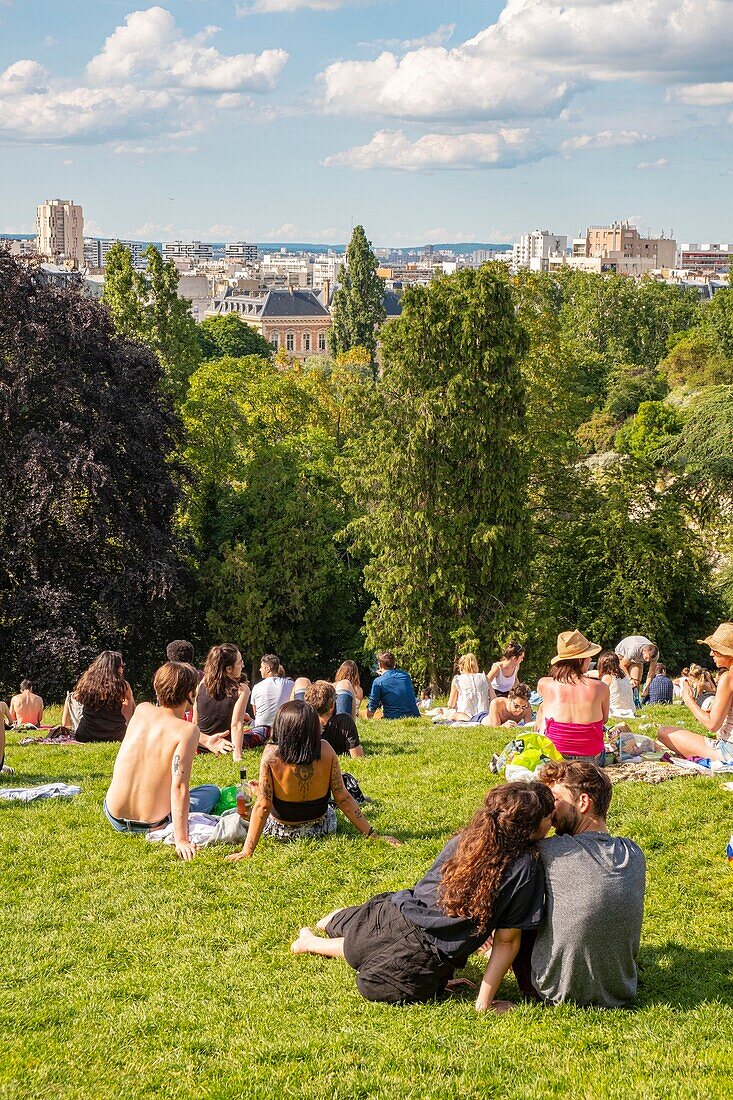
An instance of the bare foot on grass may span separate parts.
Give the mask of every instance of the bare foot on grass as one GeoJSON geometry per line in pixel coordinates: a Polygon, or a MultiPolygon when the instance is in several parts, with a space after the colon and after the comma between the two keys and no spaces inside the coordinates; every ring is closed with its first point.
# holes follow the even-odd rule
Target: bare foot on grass
{"type": "Polygon", "coordinates": [[[308,953],[312,950],[314,943],[318,943],[321,938],[316,936],[310,928],[306,927],[300,929],[298,937],[291,945],[291,952],[296,954],[301,953],[308,953]]]}

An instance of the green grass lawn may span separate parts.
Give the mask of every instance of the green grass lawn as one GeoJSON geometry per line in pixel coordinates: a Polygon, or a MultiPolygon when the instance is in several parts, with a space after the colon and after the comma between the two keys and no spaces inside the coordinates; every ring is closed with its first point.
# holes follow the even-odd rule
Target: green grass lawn
{"type": "MultiPolygon", "coordinates": [[[[656,786],[624,783],[615,789],[608,825],[639,842],[648,860],[648,887],[641,955],[641,987],[635,1011],[610,1011],[522,1006],[505,1016],[476,1016],[471,999],[400,1008],[368,1004],[356,992],[355,975],[344,963],[288,953],[298,929],[336,906],[360,902],[376,892],[410,885],[424,872],[447,838],[467,820],[495,778],[488,772],[489,757],[507,741],[506,730],[440,728],[418,720],[396,723],[360,722],[367,757],[348,764],[373,802],[367,813],[378,831],[394,833],[405,842],[399,850],[362,839],[341,816],[336,837],[286,846],[262,840],[252,861],[228,865],[222,848],[203,851],[190,866],[177,862],[171,849],[112,832],[100,810],[115,758],[115,746],[18,748],[18,735],[9,733],[7,757],[18,774],[3,785],[31,785],[57,779],[81,785],[82,794],[70,802],[0,805],[3,887],[0,1023],[0,1097],[7,1098],[258,1098],[476,1097],[485,1098],[730,1097],[733,1031],[733,879],[724,854],[733,825],[733,797],[716,778],[681,778],[656,786]]],[[[198,757],[192,782],[231,783],[238,773],[230,761],[198,757]]],[[[657,720],[679,720],[683,707],[648,709],[657,720]]],[[[500,995],[517,999],[515,980],[507,978],[500,995]]],[[[465,972],[478,982],[483,968],[476,958],[465,972]]],[[[259,752],[247,760],[250,776],[257,772],[259,752]]]]}

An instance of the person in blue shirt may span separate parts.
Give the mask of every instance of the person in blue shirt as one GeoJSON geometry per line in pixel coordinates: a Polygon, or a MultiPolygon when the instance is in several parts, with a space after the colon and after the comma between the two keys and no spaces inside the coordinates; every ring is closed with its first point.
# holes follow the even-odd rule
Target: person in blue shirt
{"type": "Polygon", "coordinates": [[[655,676],[653,677],[644,693],[644,702],[650,704],[669,704],[673,702],[674,694],[674,688],[673,683],[664,666],[659,665],[655,676]]]}
{"type": "Polygon", "coordinates": [[[367,708],[367,717],[372,718],[377,710],[381,708],[384,719],[397,719],[420,716],[413,685],[409,674],[402,670],[395,668],[395,658],[391,652],[387,651],[377,654],[377,660],[379,672],[372,685],[367,708]]]}

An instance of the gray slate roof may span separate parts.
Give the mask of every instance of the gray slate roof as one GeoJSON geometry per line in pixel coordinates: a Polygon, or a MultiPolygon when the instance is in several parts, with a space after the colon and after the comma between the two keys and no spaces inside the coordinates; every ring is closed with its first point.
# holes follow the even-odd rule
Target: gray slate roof
{"type": "Polygon", "coordinates": [[[284,317],[329,317],[329,311],[325,308],[316,294],[309,290],[296,289],[292,291],[278,288],[269,291],[261,314],[261,318],[284,317]]]}

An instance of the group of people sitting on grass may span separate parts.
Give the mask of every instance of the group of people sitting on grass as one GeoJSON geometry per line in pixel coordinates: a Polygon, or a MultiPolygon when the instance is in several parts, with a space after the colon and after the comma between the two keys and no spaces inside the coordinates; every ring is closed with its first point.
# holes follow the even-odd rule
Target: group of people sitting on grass
{"type": "MultiPolygon", "coordinates": [[[[560,633],[548,673],[536,685],[541,701],[534,725],[553,741],[564,759],[545,764],[535,782],[505,783],[490,790],[471,822],[447,843],[427,873],[412,888],[377,895],[365,903],[332,912],[312,930],[302,928],[292,952],[342,957],[358,972],[358,987],[366,998],[393,1003],[428,1000],[455,987],[454,975],[476,950],[488,959],[475,1007],[500,1011],[507,1006],[495,999],[503,976],[512,966],[524,995],[548,1003],[572,1002],[612,1007],[630,1002],[637,989],[636,961],[643,910],[645,867],[643,854],[631,840],[610,836],[605,823],[612,788],[603,766],[603,733],[614,695],[623,710],[629,695],[612,682],[633,676],[641,682],[644,663],[649,665],[645,687],[650,688],[658,674],[656,645],[638,637],[601,658],[594,676],[589,666],[602,650],[576,630],[560,633]]],[[[326,837],[336,831],[336,806],[365,839],[381,839],[397,847],[401,842],[393,836],[379,837],[348,789],[338,754],[363,755],[355,718],[363,696],[357,666],[345,661],[332,682],[288,679],[276,655],[264,655],[260,667],[262,679],[251,691],[242,676],[242,657],[235,645],[213,646],[201,671],[196,670],[190,643],[176,641],[152,681],[157,702],[135,705],[121,654],[109,650],[94,660],[67,699],[64,713],[80,741],[121,741],[103,808],[110,825],[119,832],[142,833],[172,822],[177,855],[188,862],[197,852],[189,837],[189,812],[212,812],[222,793],[217,785],[188,786],[197,752],[242,754],[246,745],[264,744],[258,779],[249,785],[254,801],[242,850],[227,857],[232,863],[252,857],[262,835],[281,841],[326,837]]],[[[682,700],[712,738],[672,726],[660,729],[659,740],[678,754],[733,761],[733,623],[724,623],[701,643],[709,646],[719,677],[711,709],[702,709],[686,680],[682,700]]],[[[529,702],[517,677],[524,650],[515,644],[485,676],[471,654],[461,660],[451,691],[452,710],[475,717],[488,701],[488,718],[523,721],[529,702]]],[[[367,706],[367,717],[381,707],[386,718],[420,715],[411,681],[389,653],[383,653],[367,706]]],[[[19,715],[17,696],[10,707],[19,715]]]]}

